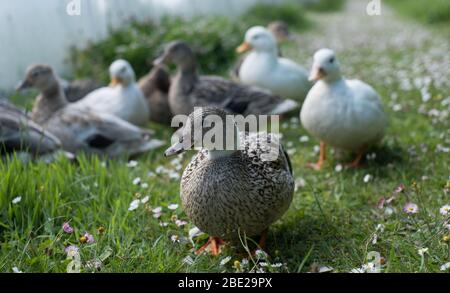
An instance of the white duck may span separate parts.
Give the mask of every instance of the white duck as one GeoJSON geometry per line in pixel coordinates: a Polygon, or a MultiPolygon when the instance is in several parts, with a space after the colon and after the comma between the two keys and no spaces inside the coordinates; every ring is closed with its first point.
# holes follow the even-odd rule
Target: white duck
{"type": "Polygon", "coordinates": [[[311,86],[307,71],[301,66],[289,59],[278,57],[278,47],[275,39],[271,33],[265,28],[261,26],[256,26],[249,29],[246,33],[244,42],[237,49],[237,53],[243,53],[249,50],[252,50],[243,63],[239,71],[239,76],[242,83],[268,89],[273,93],[287,99],[304,100],[311,86]]]}
{"type": "Polygon", "coordinates": [[[133,124],[141,126],[145,125],[149,120],[149,111],[148,104],[144,96],[135,80],[135,74],[130,64],[124,60],[117,60],[111,64],[109,70],[111,78],[111,83],[109,87],[103,87],[92,92],[75,104],[77,107],[88,108],[96,112],[106,113],[114,115],[133,124]]]}
{"type": "Polygon", "coordinates": [[[321,49],[315,53],[310,80],[318,80],[308,94],[301,110],[300,117],[303,127],[314,136],[321,140],[321,144],[319,161],[310,165],[315,169],[321,169],[325,158],[325,145],[328,144],[337,148],[357,152],[357,158],[348,165],[348,167],[358,167],[362,158],[368,146],[378,142],[383,138],[387,124],[387,120],[378,94],[370,85],[358,80],[346,80],[341,76],[339,63],[331,49],[321,49]]]}

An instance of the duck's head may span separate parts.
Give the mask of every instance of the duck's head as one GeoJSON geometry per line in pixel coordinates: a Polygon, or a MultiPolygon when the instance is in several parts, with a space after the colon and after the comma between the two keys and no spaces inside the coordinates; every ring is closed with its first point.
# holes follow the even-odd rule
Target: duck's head
{"type": "Polygon", "coordinates": [[[290,32],[289,27],[287,23],[283,21],[273,21],[268,24],[267,28],[272,34],[275,38],[276,40],[279,44],[287,41],[292,39],[292,36],[290,32]]]}
{"type": "Polygon", "coordinates": [[[236,49],[237,53],[241,54],[247,51],[252,50],[263,52],[276,52],[277,48],[276,40],[269,30],[261,26],[254,26],[247,31],[245,35],[245,39],[243,43],[236,49]]]}
{"type": "Polygon", "coordinates": [[[54,74],[53,70],[50,66],[42,64],[37,64],[35,65],[31,65],[26,71],[25,79],[16,87],[18,91],[34,87],[35,88],[41,91],[45,91],[54,86],[58,82],[54,74]]]}
{"type": "Polygon", "coordinates": [[[132,67],[128,61],[121,59],[115,61],[111,64],[109,68],[109,72],[111,80],[110,86],[115,86],[119,84],[126,86],[134,82],[135,80],[135,73],[132,67]]]}
{"type": "Polygon", "coordinates": [[[313,66],[309,77],[310,81],[324,80],[325,81],[334,81],[340,79],[341,76],[340,71],[340,66],[338,61],[333,50],[329,49],[319,49],[314,55],[313,66]]]}
{"type": "Polygon", "coordinates": [[[195,56],[192,50],[186,42],[182,41],[174,41],[168,44],[167,44],[162,55],[154,60],[153,65],[158,66],[164,64],[168,65],[173,64],[177,66],[184,67],[195,65],[195,56]]]}
{"type": "Polygon", "coordinates": [[[192,113],[188,117],[181,131],[181,135],[173,142],[172,146],[167,149],[164,154],[166,157],[179,154],[191,149],[197,149],[204,148],[215,154],[216,156],[225,155],[236,151],[239,144],[239,132],[233,117],[223,110],[213,107],[196,107],[192,113]]]}

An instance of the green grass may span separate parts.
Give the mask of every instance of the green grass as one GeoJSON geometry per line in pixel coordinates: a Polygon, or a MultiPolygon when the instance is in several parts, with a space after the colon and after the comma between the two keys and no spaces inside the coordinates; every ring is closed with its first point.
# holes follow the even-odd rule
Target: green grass
{"type": "Polygon", "coordinates": [[[412,1],[406,0],[389,0],[384,1],[395,9],[401,14],[408,17],[415,19],[423,23],[430,24],[444,24],[448,25],[450,22],[450,2],[446,0],[416,0],[412,1]]]}
{"type": "MultiPolygon", "coordinates": [[[[281,130],[292,161],[297,182],[304,182],[296,191],[290,208],[283,218],[271,227],[267,246],[268,262],[287,264],[280,268],[264,268],[271,271],[306,272],[317,265],[333,267],[335,272],[347,272],[368,262],[368,253],[375,250],[385,259],[382,272],[437,272],[442,264],[449,261],[449,243],[442,240],[448,231],[442,226],[447,219],[439,214],[439,207],[449,203],[450,186],[448,153],[435,151],[449,133],[445,121],[437,122],[416,110],[423,104],[418,90],[402,91],[397,83],[386,88],[384,81],[373,77],[370,70],[377,64],[362,61],[353,68],[360,76],[378,90],[387,106],[393,90],[399,94],[398,102],[404,106],[402,111],[395,112],[386,106],[386,111],[390,119],[389,129],[382,145],[370,151],[377,155],[374,159],[367,160],[361,169],[336,171],[334,166],[351,159],[350,154],[340,158],[328,150],[328,161],[324,171],[318,172],[305,168],[306,162],[316,160],[317,156],[312,149],[319,143],[311,137],[306,143],[298,139],[306,134],[295,119],[283,121],[281,130]],[[387,205],[395,211],[390,216],[376,206],[382,197],[388,198],[395,194],[396,198],[387,205]],[[419,205],[419,213],[409,216],[401,210],[408,201],[419,205]],[[401,184],[405,184],[407,190],[396,195],[393,190],[401,184]],[[428,252],[422,260],[417,250],[427,246],[428,252]],[[375,231],[379,224],[384,225],[384,231],[375,231]],[[371,174],[371,180],[365,184],[363,178],[371,174]],[[374,233],[378,234],[377,243],[373,242],[374,233]]],[[[49,165],[41,162],[23,163],[14,157],[0,162],[0,272],[10,272],[14,266],[25,272],[65,272],[69,262],[63,249],[70,244],[79,246],[83,272],[99,271],[88,266],[87,262],[103,258],[102,272],[234,272],[233,263],[251,258],[228,248],[217,259],[208,255],[194,256],[191,243],[186,240],[191,224],[179,227],[175,223],[175,219],[188,220],[181,208],[169,211],[168,204],[179,203],[179,179],[171,179],[167,173],[156,174],[162,167],[176,172],[177,163],[163,157],[163,148],[137,158],[138,166],[128,168],[126,159],[106,160],[96,157],[80,156],[74,164],[63,158],[49,165]],[[132,200],[149,195],[150,200],[133,211],[128,210],[132,200]],[[81,244],[79,238],[86,231],[94,235],[96,242],[91,244],[81,244]],[[67,220],[75,230],[74,234],[63,233],[61,226],[67,220]],[[154,218],[152,208],[162,207],[161,219],[154,218]],[[133,179],[141,177],[142,185],[133,185],[133,179]],[[227,255],[232,258],[224,265],[219,264],[227,255]],[[190,265],[182,261],[188,256],[193,259],[190,265]],[[15,204],[11,202],[19,195],[22,200],[15,204]],[[99,227],[106,228],[103,234],[96,233],[99,227]],[[161,227],[159,222],[167,222],[169,226],[161,227]],[[179,242],[171,241],[177,235],[179,242]]],[[[431,86],[432,99],[426,103],[427,110],[439,109],[446,93],[431,86]]],[[[172,129],[151,123],[160,138],[169,139],[172,129]]],[[[15,96],[13,101],[29,107],[30,101],[27,97],[15,96]]],[[[398,62],[398,52],[384,52],[391,62],[398,62]]],[[[205,242],[205,236],[193,239],[197,248],[205,242]]],[[[181,162],[184,168],[193,152],[187,154],[181,162]]],[[[341,64],[348,64],[351,57],[344,55],[341,59],[341,64]]]]}

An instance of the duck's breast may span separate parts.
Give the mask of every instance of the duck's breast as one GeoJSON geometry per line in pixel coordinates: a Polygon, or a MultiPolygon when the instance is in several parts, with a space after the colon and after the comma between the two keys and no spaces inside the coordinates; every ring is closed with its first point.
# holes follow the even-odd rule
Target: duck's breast
{"type": "Polygon", "coordinates": [[[359,83],[355,89],[352,84],[341,84],[338,86],[328,86],[323,82],[318,82],[310,91],[301,110],[301,120],[303,125],[308,131],[321,140],[335,147],[344,149],[355,150],[365,145],[372,143],[383,136],[385,124],[385,120],[381,105],[369,90],[363,86],[364,91],[360,91],[359,83]]]}

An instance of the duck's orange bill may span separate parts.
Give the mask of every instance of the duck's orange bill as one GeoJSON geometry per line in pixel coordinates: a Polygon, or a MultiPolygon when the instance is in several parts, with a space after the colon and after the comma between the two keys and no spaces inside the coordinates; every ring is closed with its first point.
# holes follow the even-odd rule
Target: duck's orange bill
{"type": "Polygon", "coordinates": [[[113,77],[111,80],[110,84],[108,85],[111,87],[113,87],[121,83],[120,79],[116,78],[118,77],[113,77]]]}
{"type": "Polygon", "coordinates": [[[240,46],[236,48],[236,52],[239,54],[240,54],[244,53],[248,51],[252,48],[250,44],[246,42],[245,42],[240,45],[240,46]]]}

